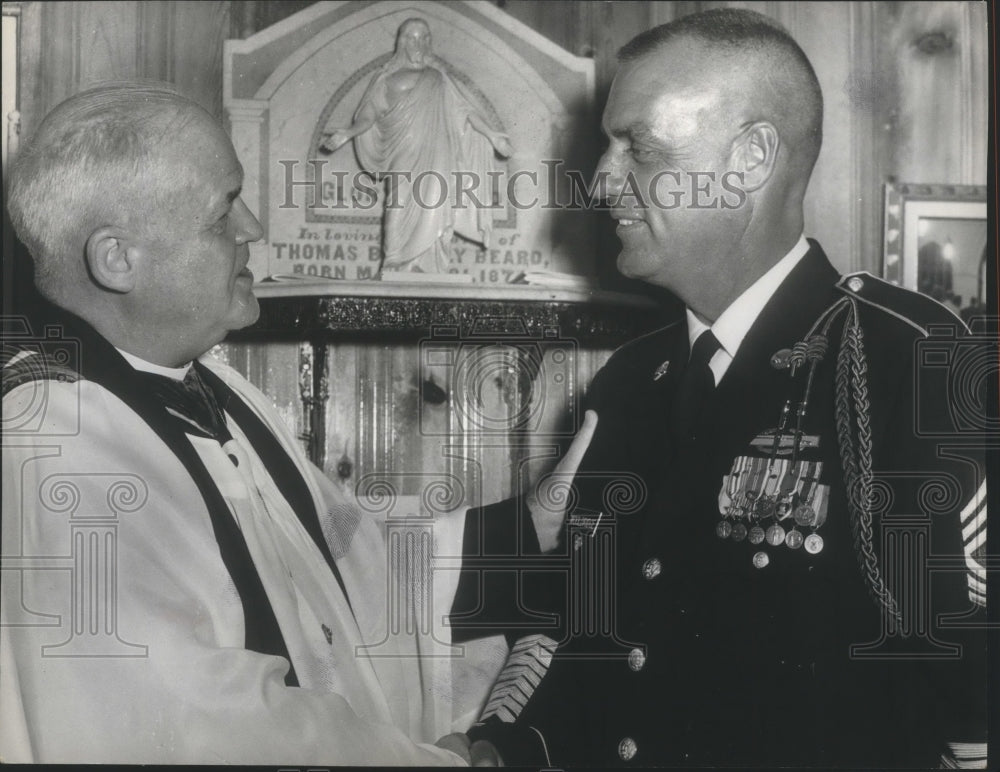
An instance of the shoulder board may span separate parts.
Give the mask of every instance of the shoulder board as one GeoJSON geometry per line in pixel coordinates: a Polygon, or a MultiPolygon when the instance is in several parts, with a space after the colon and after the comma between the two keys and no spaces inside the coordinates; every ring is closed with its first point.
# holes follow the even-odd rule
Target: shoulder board
{"type": "Polygon", "coordinates": [[[81,377],[68,361],[50,355],[44,351],[34,351],[30,349],[23,349],[9,356],[5,353],[3,366],[0,372],[1,391],[4,396],[17,387],[26,383],[53,380],[58,382],[69,383],[78,381],[81,377]]]}
{"type": "Polygon", "coordinates": [[[892,316],[915,329],[922,335],[926,337],[930,335],[929,328],[933,325],[960,325],[961,329],[966,330],[965,324],[959,316],[942,304],[923,294],[900,287],[864,271],[844,275],[836,285],[838,290],[854,298],[863,304],[892,316]]]}

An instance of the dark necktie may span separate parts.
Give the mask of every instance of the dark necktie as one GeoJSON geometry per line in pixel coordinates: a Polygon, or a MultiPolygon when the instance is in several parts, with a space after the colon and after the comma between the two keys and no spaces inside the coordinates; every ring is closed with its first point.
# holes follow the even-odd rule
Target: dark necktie
{"type": "Polygon", "coordinates": [[[671,422],[670,431],[675,443],[686,443],[694,440],[696,429],[708,398],[715,389],[714,375],[709,367],[709,362],[714,354],[720,349],[721,345],[710,329],[703,332],[695,342],[687,365],[681,374],[671,407],[671,422]]]}
{"type": "Polygon", "coordinates": [[[157,374],[145,372],[140,373],[141,379],[148,387],[153,395],[163,403],[171,413],[185,421],[187,431],[201,434],[215,439],[224,444],[233,438],[227,427],[225,416],[213,390],[204,381],[193,364],[182,381],[157,374]]]}

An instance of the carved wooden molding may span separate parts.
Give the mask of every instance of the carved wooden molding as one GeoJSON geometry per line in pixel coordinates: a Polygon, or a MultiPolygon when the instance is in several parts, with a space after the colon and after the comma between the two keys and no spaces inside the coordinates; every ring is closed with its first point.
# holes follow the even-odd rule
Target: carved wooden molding
{"type": "Polygon", "coordinates": [[[460,336],[520,336],[541,337],[546,331],[554,329],[562,336],[593,344],[620,343],[666,324],[666,312],[651,301],[639,298],[627,305],[619,303],[498,299],[314,296],[260,298],[261,317],[253,327],[232,334],[229,340],[242,341],[282,338],[325,340],[362,337],[419,338],[440,327],[455,327],[460,336]]]}

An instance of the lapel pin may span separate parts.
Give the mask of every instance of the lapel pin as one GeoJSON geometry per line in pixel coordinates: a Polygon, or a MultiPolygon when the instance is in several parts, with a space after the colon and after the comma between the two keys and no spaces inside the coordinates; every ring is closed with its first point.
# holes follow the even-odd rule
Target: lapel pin
{"type": "Polygon", "coordinates": [[[653,378],[654,381],[658,381],[668,372],[670,364],[670,360],[666,360],[657,367],[654,373],[653,378]]]}

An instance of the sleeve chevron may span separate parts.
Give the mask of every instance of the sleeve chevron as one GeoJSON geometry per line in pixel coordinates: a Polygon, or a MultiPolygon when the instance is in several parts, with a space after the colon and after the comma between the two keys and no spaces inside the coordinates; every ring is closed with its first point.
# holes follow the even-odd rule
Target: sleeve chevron
{"type": "Polygon", "coordinates": [[[536,634],[523,637],[517,640],[511,650],[504,667],[497,679],[480,719],[481,722],[495,715],[503,723],[513,723],[546,673],[557,645],[553,639],[541,634],[536,634]]]}
{"type": "Polygon", "coordinates": [[[985,552],[986,536],[986,484],[984,480],[973,496],[961,511],[960,518],[970,600],[979,606],[986,606],[986,570],[982,559],[985,552]]]}
{"type": "Polygon", "coordinates": [[[941,756],[941,768],[952,769],[986,769],[987,757],[987,743],[948,743],[948,752],[941,756]]]}

